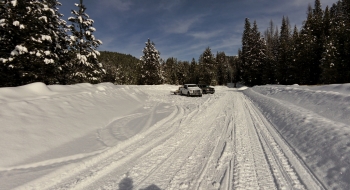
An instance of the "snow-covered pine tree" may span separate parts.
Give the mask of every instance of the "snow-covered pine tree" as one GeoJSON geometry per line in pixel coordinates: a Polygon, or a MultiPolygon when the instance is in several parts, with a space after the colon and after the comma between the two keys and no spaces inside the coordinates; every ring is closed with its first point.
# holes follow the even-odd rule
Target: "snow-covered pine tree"
{"type": "Polygon", "coordinates": [[[290,72],[291,64],[290,50],[291,42],[291,32],[288,17],[284,18],[286,17],[283,16],[282,22],[279,39],[278,61],[277,64],[276,77],[279,84],[290,84],[290,78],[289,80],[290,75],[289,70],[290,72]]]}
{"type": "Polygon", "coordinates": [[[190,64],[189,71],[189,83],[196,84],[198,83],[198,66],[194,58],[192,58],[192,60],[190,64]]]}
{"type": "Polygon", "coordinates": [[[178,78],[177,75],[178,66],[177,63],[177,59],[172,57],[171,57],[166,60],[164,65],[163,66],[163,70],[164,82],[168,84],[179,84],[178,78]]]}
{"type": "Polygon", "coordinates": [[[312,21],[311,19],[310,26],[312,31],[312,35],[314,39],[313,47],[314,51],[313,50],[314,58],[312,68],[313,72],[309,74],[311,74],[311,80],[315,82],[312,83],[316,84],[319,83],[320,79],[321,72],[320,65],[320,61],[322,58],[322,54],[324,51],[323,43],[324,45],[323,31],[324,25],[323,20],[324,12],[322,9],[321,5],[320,0],[315,0],[313,12],[312,17],[312,21]]]}
{"type": "Polygon", "coordinates": [[[246,18],[245,23],[245,28],[243,33],[242,44],[242,53],[240,57],[242,61],[242,65],[241,69],[243,82],[247,85],[258,85],[262,84],[263,69],[266,61],[266,45],[265,40],[261,38],[260,33],[257,26],[256,21],[254,21],[252,29],[250,24],[249,19],[246,18]]]}
{"type": "Polygon", "coordinates": [[[189,69],[190,65],[188,61],[178,61],[178,67],[177,74],[178,80],[180,84],[188,83],[189,81],[190,74],[189,73],[189,69]]]}
{"type": "Polygon", "coordinates": [[[57,11],[56,7],[44,0],[28,0],[24,1],[12,0],[1,0],[0,35],[0,60],[2,69],[3,77],[1,80],[1,86],[13,86],[22,85],[34,82],[44,82],[48,84],[52,84],[57,82],[56,77],[57,71],[59,67],[56,62],[60,59],[57,53],[62,50],[57,40],[61,34],[59,30],[60,16],[57,11]]]}
{"type": "Polygon", "coordinates": [[[325,26],[324,31],[324,51],[322,55],[321,64],[320,66],[322,71],[321,76],[321,80],[320,78],[321,83],[328,84],[337,83],[341,81],[340,79],[341,75],[339,71],[343,69],[341,66],[342,59],[340,55],[339,48],[339,44],[344,43],[339,41],[340,34],[339,33],[340,29],[339,24],[342,25],[340,20],[334,18],[331,18],[329,10],[327,6],[325,13],[323,22],[325,26]]]}
{"type": "Polygon", "coordinates": [[[251,29],[252,31],[251,24],[248,18],[245,19],[245,24],[242,39],[242,52],[240,58],[242,63],[241,67],[241,71],[242,75],[241,77],[243,82],[248,85],[251,85],[252,77],[250,73],[250,71],[252,63],[251,51],[252,45],[251,40],[252,42],[252,34],[251,29]]]}
{"type": "Polygon", "coordinates": [[[237,87],[237,81],[238,83],[241,79],[241,61],[240,57],[242,54],[241,50],[239,48],[238,53],[238,55],[236,56],[230,56],[229,59],[229,79],[231,83],[234,83],[234,87],[237,87]]]}
{"type": "Polygon", "coordinates": [[[51,7],[51,13],[55,13],[47,16],[48,23],[46,28],[50,28],[53,32],[54,36],[52,38],[52,46],[50,47],[53,52],[58,56],[58,60],[54,63],[55,67],[55,71],[54,75],[56,80],[59,84],[67,84],[67,77],[68,77],[67,73],[70,73],[65,69],[67,69],[66,64],[70,61],[70,57],[66,55],[69,51],[69,43],[67,31],[68,31],[67,24],[68,23],[64,20],[60,18],[64,15],[58,12],[59,8],[62,4],[56,0],[39,0],[42,1],[45,5],[46,3],[50,9],[51,7]]]}
{"type": "Polygon", "coordinates": [[[313,14],[312,7],[308,6],[307,20],[304,22],[302,28],[300,32],[300,42],[299,47],[300,53],[298,57],[300,59],[298,60],[300,73],[299,80],[299,84],[316,84],[317,82],[314,78],[312,73],[314,73],[315,64],[314,62],[315,56],[314,51],[315,53],[315,45],[314,45],[316,41],[315,37],[313,35],[312,26],[313,14]]]}
{"type": "Polygon", "coordinates": [[[251,31],[251,35],[252,37],[250,42],[251,50],[251,60],[252,62],[250,70],[251,76],[251,85],[259,85],[263,84],[262,75],[263,77],[263,71],[265,67],[266,57],[266,43],[264,39],[262,38],[257,25],[256,21],[254,21],[253,26],[251,31]]]}
{"type": "Polygon", "coordinates": [[[299,49],[300,43],[300,36],[296,25],[295,24],[291,38],[290,55],[290,68],[289,75],[290,84],[297,84],[299,83],[300,69],[300,62],[299,64],[300,57],[299,59],[300,53],[300,47],[299,49]]]}
{"type": "Polygon", "coordinates": [[[203,54],[200,55],[199,62],[199,68],[198,72],[199,76],[199,83],[203,83],[211,85],[216,85],[217,83],[217,69],[214,56],[211,51],[210,47],[207,47],[203,53],[203,54]]]}
{"type": "Polygon", "coordinates": [[[143,50],[143,57],[142,55],[140,59],[141,61],[139,67],[140,71],[138,72],[140,73],[139,84],[144,85],[150,85],[161,84],[162,82],[162,78],[160,64],[160,52],[155,48],[155,44],[148,39],[148,40],[149,41],[145,42],[146,46],[143,50]]]}
{"type": "Polygon", "coordinates": [[[223,85],[227,83],[228,82],[229,70],[228,59],[224,52],[217,52],[216,56],[217,72],[217,80],[219,85],[223,85]]]}
{"type": "Polygon", "coordinates": [[[102,76],[105,72],[102,67],[102,64],[98,62],[97,56],[99,55],[99,51],[97,51],[98,46],[102,44],[101,40],[96,39],[93,33],[96,30],[93,26],[94,21],[85,13],[86,8],[82,0],[80,0],[79,4],[76,3],[75,6],[78,7],[78,10],[72,10],[73,16],[67,19],[73,24],[68,26],[70,30],[71,34],[69,38],[70,44],[70,52],[72,59],[69,64],[69,68],[71,71],[71,78],[69,83],[79,83],[84,82],[97,83],[101,81],[102,76]]]}

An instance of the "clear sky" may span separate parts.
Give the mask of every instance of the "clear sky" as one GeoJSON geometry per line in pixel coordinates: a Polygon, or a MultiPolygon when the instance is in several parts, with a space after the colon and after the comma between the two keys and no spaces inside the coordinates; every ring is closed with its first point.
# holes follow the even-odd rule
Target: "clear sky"
{"type": "MultiPolygon", "coordinates": [[[[259,29],[262,33],[267,29],[270,19],[280,28],[282,16],[288,16],[292,27],[296,24],[299,30],[306,17],[307,7],[309,4],[314,7],[314,0],[84,0],[83,2],[87,8],[86,12],[95,22],[94,26],[97,31],[93,34],[104,43],[97,50],[104,51],[110,51],[130,54],[138,58],[142,55],[142,51],[148,38],[155,43],[155,47],[160,52],[163,59],[173,57],[183,61],[191,61],[194,57],[196,61],[208,46],[214,54],[219,51],[224,51],[226,55],[237,55],[237,51],[241,46],[241,41],[245,18],[249,18],[252,24],[255,19],[259,29]]],[[[59,0],[62,4],[60,11],[64,16],[65,21],[71,15],[70,10],[77,10],[73,3],[79,3],[79,0],[59,0]]],[[[322,7],[330,6],[338,0],[321,0],[322,7]]]]}

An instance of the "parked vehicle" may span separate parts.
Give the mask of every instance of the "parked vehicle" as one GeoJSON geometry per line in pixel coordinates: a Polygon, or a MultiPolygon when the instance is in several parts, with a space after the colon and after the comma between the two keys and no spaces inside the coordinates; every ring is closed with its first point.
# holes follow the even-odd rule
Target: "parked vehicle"
{"type": "Polygon", "coordinates": [[[202,94],[202,90],[195,84],[184,84],[183,87],[180,88],[180,93],[181,95],[194,96],[200,96],[201,98],[202,94]]]}
{"type": "Polygon", "coordinates": [[[215,92],[215,88],[212,87],[206,84],[198,84],[198,87],[202,89],[202,93],[205,94],[214,94],[215,92]]]}
{"type": "Polygon", "coordinates": [[[171,91],[170,90],[171,93],[176,95],[180,94],[181,88],[183,88],[183,86],[180,86],[177,90],[171,91]]]}

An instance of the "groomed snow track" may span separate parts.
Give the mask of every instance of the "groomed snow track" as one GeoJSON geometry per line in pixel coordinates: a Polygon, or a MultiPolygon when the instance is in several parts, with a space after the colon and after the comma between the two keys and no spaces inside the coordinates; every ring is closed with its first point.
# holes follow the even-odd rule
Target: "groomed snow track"
{"type": "MultiPolygon", "coordinates": [[[[322,185],[288,144],[250,101],[240,92],[229,88],[212,94],[197,98],[170,95],[166,96],[154,94],[150,96],[149,103],[154,108],[160,103],[173,102],[171,108],[173,112],[154,124],[150,121],[145,123],[148,127],[138,134],[125,137],[125,129],[114,132],[115,138],[123,136],[126,140],[101,152],[77,162],[63,166],[49,174],[15,189],[51,189],[55,190],[64,189],[118,189],[122,190],[137,189],[149,190],[166,189],[176,190],[181,189],[201,189],[205,190],[218,189],[224,190],[239,189],[324,189],[322,185]]],[[[120,119],[120,123],[131,120],[141,115],[136,113],[120,119]]],[[[109,135],[108,130],[101,129],[98,134],[101,141],[109,135]]],[[[158,110],[150,108],[148,115],[152,116],[158,110]]]]}

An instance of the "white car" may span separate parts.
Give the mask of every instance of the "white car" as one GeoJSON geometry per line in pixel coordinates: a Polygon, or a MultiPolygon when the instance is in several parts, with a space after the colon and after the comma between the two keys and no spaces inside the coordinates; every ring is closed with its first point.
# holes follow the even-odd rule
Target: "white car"
{"type": "Polygon", "coordinates": [[[181,96],[182,95],[193,96],[200,96],[201,98],[202,94],[202,90],[195,84],[184,84],[180,91],[181,96]]]}

